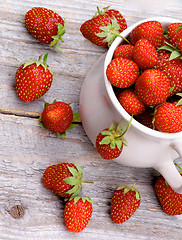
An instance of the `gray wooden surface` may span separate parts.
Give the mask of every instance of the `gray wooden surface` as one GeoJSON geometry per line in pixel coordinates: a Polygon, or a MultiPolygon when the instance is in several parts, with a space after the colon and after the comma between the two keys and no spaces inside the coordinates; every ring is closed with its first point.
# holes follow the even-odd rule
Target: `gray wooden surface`
{"type": "Polygon", "coordinates": [[[81,24],[94,15],[97,5],[101,8],[110,5],[120,11],[126,19],[128,26],[142,19],[155,16],[167,16],[181,19],[182,0],[151,1],[117,0],[111,1],[67,0],[0,0],[0,128],[0,240],[32,240],[36,239],[89,240],[95,239],[106,240],[156,239],[177,240],[182,239],[182,216],[168,216],[162,211],[154,190],[154,184],[157,173],[152,169],[146,169],[132,168],[120,165],[112,161],[107,161],[100,158],[95,149],[87,137],[81,124],[67,134],[67,138],[58,140],[55,135],[41,128],[38,119],[45,101],[51,102],[55,99],[71,103],[74,111],[79,111],[79,97],[81,86],[88,71],[94,63],[107,49],[97,47],[83,38],[79,30],[81,24]],[[92,218],[87,228],[80,233],[76,234],[67,231],[63,221],[64,205],[62,200],[43,187],[42,176],[45,169],[50,165],[59,163],[64,161],[75,162],[83,166],[84,179],[91,180],[95,183],[83,185],[82,194],[90,196],[94,202],[92,218]],[[51,88],[47,94],[33,103],[23,103],[17,97],[14,86],[15,80],[15,73],[21,61],[29,58],[33,60],[45,52],[49,52],[48,61],[51,69],[54,73],[54,80],[51,88]],[[65,18],[67,31],[62,44],[63,54],[54,49],[41,44],[31,37],[25,27],[24,18],[25,12],[35,6],[42,6],[54,10],[65,18]],[[139,179],[136,185],[142,196],[140,207],[134,215],[125,223],[117,225],[110,220],[110,203],[112,194],[115,188],[123,184],[131,184],[135,179],[139,179]],[[12,208],[19,205],[24,208],[24,215],[20,218],[13,218],[12,208]]]}

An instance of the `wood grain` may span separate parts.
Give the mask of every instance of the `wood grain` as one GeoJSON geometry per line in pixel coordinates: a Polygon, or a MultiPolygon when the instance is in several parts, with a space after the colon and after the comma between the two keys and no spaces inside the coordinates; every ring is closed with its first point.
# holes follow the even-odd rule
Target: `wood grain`
{"type": "Polygon", "coordinates": [[[120,165],[112,161],[106,161],[100,158],[95,149],[87,137],[81,124],[72,130],[68,132],[66,139],[57,139],[54,134],[40,127],[39,117],[43,109],[45,101],[50,102],[56,99],[71,103],[74,111],[79,111],[79,98],[81,86],[87,73],[96,60],[108,50],[96,46],[84,39],[79,30],[82,23],[93,16],[97,6],[101,8],[110,5],[123,13],[129,26],[142,19],[155,16],[164,16],[181,18],[181,12],[182,2],[178,0],[154,1],[115,0],[111,1],[67,0],[23,0],[0,0],[0,59],[1,63],[0,78],[0,211],[0,240],[32,240],[36,239],[89,240],[95,239],[106,240],[156,239],[175,240],[181,239],[182,223],[182,216],[168,216],[162,211],[154,190],[154,182],[158,173],[153,169],[132,168],[120,165]],[[83,166],[84,179],[93,180],[94,184],[84,184],[81,194],[90,196],[94,202],[93,207],[93,215],[88,226],[83,232],[76,234],[68,232],[64,224],[64,201],[43,187],[42,178],[44,171],[49,165],[59,163],[64,161],[77,163],[83,166]],[[48,61],[51,69],[54,73],[54,79],[50,91],[41,98],[32,103],[23,103],[17,97],[14,86],[14,77],[19,64],[26,59],[37,59],[39,55],[49,52],[48,61]],[[25,27],[24,18],[25,13],[34,6],[43,6],[56,11],[65,19],[67,30],[62,44],[63,54],[54,49],[41,44],[31,37],[25,27]],[[142,195],[141,205],[134,215],[126,222],[120,225],[114,224],[110,218],[110,205],[112,194],[115,188],[122,184],[131,185],[134,180],[138,179],[136,186],[142,195]],[[23,206],[25,212],[22,218],[13,218],[11,214],[11,208],[17,205],[23,206]]]}

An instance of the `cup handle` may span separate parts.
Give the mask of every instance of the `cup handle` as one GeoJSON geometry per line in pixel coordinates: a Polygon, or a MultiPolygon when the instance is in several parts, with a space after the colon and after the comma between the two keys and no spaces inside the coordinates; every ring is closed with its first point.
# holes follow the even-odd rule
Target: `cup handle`
{"type": "Polygon", "coordinates": [[[182,176],[181,176],[173,162],[174,161],[170,161],[165,163],[163,163],[162,165],[155,167],[155,168],[164,178],[174,191],[178,193],[182,194],[182,176]]]}
{"type": "MultiPolygon", "coordinates": [[[[177,169],[173,161],[170,158],[167,162],[165,158],[165,162],[162,164],[154,168],[159,172],[160,172],[163,177],[164,177],[167,182],[175,192],[182,194],[182,177],[178,170],[177,169]]],[[[182,159],[182,142],[178,141],[174,142],[173,142],[170,147],[178,153],[181,159],[182,159]]],[[[167,159],[167,156],[166,157],[167,159]]]]}

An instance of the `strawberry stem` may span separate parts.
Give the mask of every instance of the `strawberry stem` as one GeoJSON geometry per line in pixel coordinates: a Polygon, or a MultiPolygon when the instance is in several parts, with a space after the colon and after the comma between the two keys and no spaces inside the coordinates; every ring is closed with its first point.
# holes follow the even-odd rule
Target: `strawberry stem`
{"type": "Polygon", "coordinates": [[[132,44],[128,41],[130,40],[128,40],[124,37],[118,33],[114,31],[112,31],[110,32],[116,36],[121,38],[129,44],[131,45],[132,44]]]}
{"type": "Polygon", "coordinates": [[[131,190],[135,190],[135,188],[134,187],[137,181],[137,179],[136,179],[131,188],[131,190]]]}
{"type": "Polygon", "coordinates": [[[84,183],[93,183],[95,182],[82,180],[79,182],[84,183]]]}

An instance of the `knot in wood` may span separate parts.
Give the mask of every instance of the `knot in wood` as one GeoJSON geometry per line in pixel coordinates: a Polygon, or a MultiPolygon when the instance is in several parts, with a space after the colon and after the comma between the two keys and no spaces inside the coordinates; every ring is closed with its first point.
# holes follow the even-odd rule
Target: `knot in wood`
{"type": "Polygon", "coordinates": [[[10,213],[12,217],[16,219],[19,218],[23,217],[25,212],[25,210],[23,206],[19,205],[16,205],[12,207],[10,213]]]}

